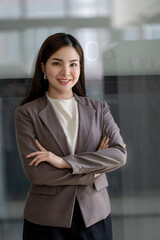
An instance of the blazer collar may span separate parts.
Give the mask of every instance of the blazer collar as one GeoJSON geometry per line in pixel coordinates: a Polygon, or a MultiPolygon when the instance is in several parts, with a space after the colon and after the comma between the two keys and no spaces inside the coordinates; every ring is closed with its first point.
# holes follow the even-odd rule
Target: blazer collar
{"type": "MultiPolygon", "coordinates": [[[[71,151],[68,144],[67,138],[62,127],[60,122],[55,112],[53,107],[49,101],[46,95],[42,97],[43,101],[42,107],[43,109],[39,112],[39,116],[52,135],[54,139],[58,145],[63,155],[66,156],[71,154],[71,151]]],[[[79,127],[77,139],[77,145],[75,153],[77,153],[84,152],[87,146],[88,142],[89,141],[92,129],[92,124],[95,113],[95,110],[84,103],[83,98],[74,94],[75,98],[76,99],[78,103],[79,117],[79,127]]]]}

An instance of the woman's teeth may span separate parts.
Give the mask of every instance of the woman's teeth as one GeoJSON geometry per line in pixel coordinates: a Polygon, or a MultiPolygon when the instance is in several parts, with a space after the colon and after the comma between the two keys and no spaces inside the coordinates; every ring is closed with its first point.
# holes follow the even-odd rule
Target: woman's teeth
{"type": "Polygon", "coordinates": [[[71,80],[63,80],[59,79],[59,81],[63,82],[67,82],[71,80]]]}
{"type": "Polygon", "coordinates": [[[63,82],[65,83],[70,81],[70,79],[64,79],[66,80],[62,79],[58,79],[58,81],[63,82]]]}

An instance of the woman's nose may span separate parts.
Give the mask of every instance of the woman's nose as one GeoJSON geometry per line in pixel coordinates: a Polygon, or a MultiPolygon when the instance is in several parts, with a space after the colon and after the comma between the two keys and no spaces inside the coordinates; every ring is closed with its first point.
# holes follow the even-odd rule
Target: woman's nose
{"type": "Polygon", "coordinates": [[[70,68],[67,66],[63,66],[61,73],[63,76],[66,76],[70,75],[70,68]]]}

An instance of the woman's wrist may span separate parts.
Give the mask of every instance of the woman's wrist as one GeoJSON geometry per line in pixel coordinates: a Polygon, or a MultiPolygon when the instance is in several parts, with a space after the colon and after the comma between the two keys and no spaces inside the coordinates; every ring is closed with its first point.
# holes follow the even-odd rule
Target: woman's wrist
{"type": "Polygon", "coordinates": [[[67,161],[60,157],[58,157],[59,159],[60,164],[60,168],[72,168],[72,167],[67,161]]]}

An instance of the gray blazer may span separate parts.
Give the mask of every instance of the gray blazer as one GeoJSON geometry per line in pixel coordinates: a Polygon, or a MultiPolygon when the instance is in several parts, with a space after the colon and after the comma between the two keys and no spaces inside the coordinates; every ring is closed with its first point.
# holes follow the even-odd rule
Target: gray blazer
{"type": "Polygon", "coordinates": [[[53,108],[46,96],[42,97],[17,108],[15,114],[15,121],[17,141],[21,160],[25,173],[31,184],[31,186],[28,194],[24,211],[24,218],[34,223],[44,225],[70,228],[71,223],[75,199],[77,197],[86,227],[88,227],[97,222],[105,218],[109,215],[111,210],[110,203],[106,187],[108,186],[107,178],[105,173],[115,170],[125,164],[126,160],[126,154],[125,145],[120,134],[119,129],[113,119],[108,106],[105,102],[75,95],[78,104],[79,114],[79,128],[76,152],[72,155],[68,145],[66,136],[53,108]],[[67,162],[71,164],[72,169],[58,169],[44,162],[37,167],[28,165],[32,159],[26,159],[26,155],[32,152],[39,150],[35,142],[37,138],[43,147],[57,155],[64,158],[67,162]],[[97,151],[101,139],[105,134],[110,140],[108,149],[97,151]],[[99,177],[94,178],[94,173],[101,173],[99,177]]]}

